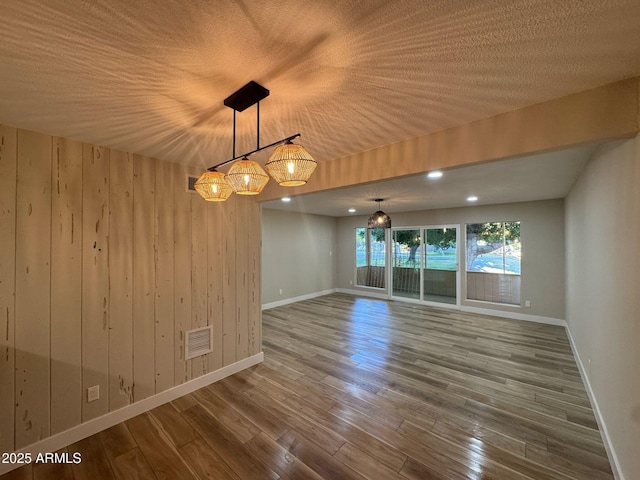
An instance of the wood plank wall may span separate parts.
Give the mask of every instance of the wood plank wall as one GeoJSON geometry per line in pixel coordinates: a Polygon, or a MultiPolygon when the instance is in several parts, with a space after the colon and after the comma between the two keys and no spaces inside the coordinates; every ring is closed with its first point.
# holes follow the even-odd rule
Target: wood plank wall
{"type": "Polygon", "coordinates": [[[12,451],[14,439],[15,395],[15,304],[14,295],[15,291],[16,215],[15,209],[16,205],[17,133],[15,129],[0,126],[0,285],[0,383],[1,387],[0,392],[0,452],[12,451]],[[12,432],[10,436],[2,432],[12,432]]]}
{"type": "Polygon", "coordinates": [[[20,446],[28,444],[50,435],[50,338],[51,316],[50,304],[51,292],[51,167],[52,137],[30,132],[19,130],[17,152],[16,234],[15,247],[16,256],[15,293],[15,443],[20,446]]]}
{"type": "Polygon", "coordinates": [[[251,198],[233,196],[225,203],[208,203],[186,189],[186,176],[201,173],[187,167],[106,148],[0,125],[0,386],[0,451],[10,452],[247,357],[261,351],[260,270],[260,205],[251,198]],[[186,330],[212,324],[214,331],[214,351],[207,356],[185,361],[183,344],[186,330]],[[100,385],[100,400],[87,403],[87,386],[100,385]]]}
{"type": "Polygon", "coordinates": [[[59,433],[80,422],[82,409],[80,392],[82,388],[81,350],[76,347],[81,344],[82,306],[82,240],[81,223],[83,207],[83,168],[82,155],[83,147],[81,143],[54,137],[52,157],[53,166],[52,185],[52,225],[56,225],[51,232],[51,250],[57,254],[51,256],[51,398],[58,399],[51,404],[51,434],[59,433]]]}

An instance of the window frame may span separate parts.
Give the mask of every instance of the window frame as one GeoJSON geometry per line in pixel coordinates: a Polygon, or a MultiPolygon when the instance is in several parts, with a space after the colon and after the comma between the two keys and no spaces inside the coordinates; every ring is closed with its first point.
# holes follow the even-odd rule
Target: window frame
{"type": "Polygon", "coordinates": [[[388,259],[389,255],[388,248],[388,244],[389,240],[387,230],[389,229],[384,229],[384,238],[383,255],[384,265],[372,265],[372,241],[373,229],[366,227],[355,227],[354,231],[355,235],[355,240],[354,244],[355,250],[355,255],[353,279],[353,286],[363,288],[370,288],[378,290],[386,290],[388,281],[387,277],[388,271],[388,259]],[[384,268],[384,286],[381,287],[363,284],[358,284],[358,269],[364,267],[380,267],[384,268]],[[358,265],[358,245],[359,231],[364,229],[365,233],[365,265],[358,265]]]}
{"type": "MultiPolygon", "coordinates": [[[[522,274],[522,258],[523,246],[521,230],[522,224],[521,220],[497,221],[473,222],[464,223],[464,273],[465,291],[464,293],[465,301],[487,303],[497,305],[502,305],[512,307],[522,307],[522,292],[521,288],[522,274]],[[483,225],[485,224],[502,224],[502,272],[494,272],[470,270],[471,264],[474,262],[469,262],[468,250],[469,242],[469,233],[468,229],[469,225],[483,225]],[[501,275],[508,277],[514,278],[513,283],[517,283],[517,296],[518,302],[505,302],[487,299],[470,298],[469,273],[473,274],[494,275],[494,276],[501,275]],[[518,237],[519,249],[520,253],[519,258],[519,273],[507,271],[505,253],[507,244],[506,241],[506,224],[511,223],[518,223],[520,229],[518,237]],[[517,282],[514,277],[518,278],[517,282]]],[[[503,293],[496,293],[497,297],[503,293]]]]}

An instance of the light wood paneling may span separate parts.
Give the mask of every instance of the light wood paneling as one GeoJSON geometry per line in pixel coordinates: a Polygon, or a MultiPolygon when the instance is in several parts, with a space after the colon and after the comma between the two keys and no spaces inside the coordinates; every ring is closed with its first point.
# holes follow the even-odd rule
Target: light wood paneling
{"type": "Polygon", "coordinates": [[[133,155],[113,150],[110,156],[110,209],[109,260],[110,299],[109,342],[109,392],[110,410],[115,410],[133,402],[133,233],[133,155]]]}
{"type": "Polygon", "coordinates": [[[82,243],[83,147],[81,143],[61,138],[53,138],[53,171],[52,180],[51,289],[51,434],[58,433],[80,423],[82,407],[81,333],[82,319],[82,243]]]}
{"type": "MultiPolygon", "coordinates": [[[[474,122],[402,141],[327,162],[320,162],[310,182],[303,186],[290,188],[291,195],[308,193],[426,172],[431,170],[469,165],[521,155],[554,150],[580,144],[618,138],[630,137],[637,133],[640,127],[638,117],[638,94],[640,80],[636,77],[494,116],[474,122]]],[[[282,192],[275,182],[270,182],[261,194],[260,202],[280,198],[282,192]]]]}
{"type": "Polygon", "coordinates": [[[250,217],[250,209],[252,202],[251,198],[243,197],[239,197],[236,203],[236,213],[235,217],[236,225],[236,266],[235,270],[236,276],[236,284],[235,288],[236,302],[236,354],[237,358],[245,358],[248,354],[249,333],[248,328],[249,294],[249,279],[248,268],[250,259],[249,242],[249,229],[245,227],[249,225],[250,217]]]}
{"type": "Polygon", "coordinates": [[[108,389],[109,381],[108,377],[109,337],[108,327],[109,317],[109,267],[108,263],[109,205],[109,150],[84,143],[83,148],[83,172],[82,271],[82,386],[83,397],[82,421],[90,420],[108,412],[108,389]],[[99,384],[101,394],[99,399],[89,403],[86,396],[87,388],[99,384]]]}
{"type": "Polygon", "coordinates": [[[18,130],[16,236],[16,240],[15,321],[15,382],[15,447],[20,448],[48,436],[50,432],[50,323],[51,189],[51,163],[52,137],[44,135],[18,130]]]}
{"type": "Polygon", "coordinates": [[[156,161],[155,190],[156,197],[155,230],[156,259],[155,264],[155,369],[156,394],[174,386],[175,368],[174,357],[165,353],[173,350],[174,344],[174,209],[174,183],[173,165],[167,162],[156,161]]]}
{"type": "MultiPolygon", "coordinates": [[[[199,173],[173,164],[71,140],[0,126],[0,413],[0,448],[7,452],[25,446],[198,376],[215,370],[260,351],[259,244],[259,204],[247,199],[238,221],[235,197],[225,204],[210,204],[186,189],[186,175],[199,173]],[[213,324],[215,348],[208,356],[185,362],[183,348],[184,332],[194,326],[213,324]],[[248,253],[241,266],[241,275],[236,276],[236,239],[248,253]],[[100,385],[100,400],[87,402],[87,387],[100,385]],[[241,286],[240,301],[236,301],[237,286],[241,286]]],[[[145,458],[139,449],[108,456],[113,472],[127,472],[145,458]]],[[[19,474],[46,476],[63,470],[29,467],[19,474]]],[[[74,468],[63,471],[83,475],[90,470],[74,468]]],[[[91,452],[97,445],[86,444],[91,452]]]]}
{"type": "Polygon", "coordinates": [[[223,366],[223,327],[222,323],[223,313],[223,297],[222,293],[223,277],[223,271],[222,267],[224,260],[222,251],[223,211],[224,206],[216,202],[207,202],[208,256],[208,321],[213,327],[213,350],[209,357],[209,371],[213,371],[223,366]]]}
{"type": "Polygon", "coordinates": [[[155,302],[154,242],[155,180],[155,169],[154,160],[143,156],[134,155],[134,177],[133,181],[134,191],[133,213],[134,217],[133,258],[133,305],[134,311],[133,320],[133,344],[134,402],[155,394],[155,332],[154,328],[155,302]]]}
{"type": "Polygon", "coordinates": [[[0,308],[0,386],[0,433],[0,452],[8,452],[14,450],[14,441],[15,383],[15,355],[14,344],[15,322],[15,276],[16,240],[16,205],[17,129],[0,125],[0,308]]]}
{"type": "Polygon", "coordinates": [[[191,377],[191,360],[185,360],[184,348],[185,334],[191,327],[191,234],[191,199],[193,194],[189,193],[186,189],[187,168],[182,165],[174,165],[174,224],[175,228],[174,253],[175,269],[174,267],[175,283],[174,293],[175,297],[174,306],[174,339],[175,385],[188,381],[191,377]]]}
{"type": "Polygon", "coordinates": [[[249,296],[248,300],[249,308],[248,314],[249,318],[248,327],[248,355],[253,355],[261,351],[261,313],[262,307],[260,270],[261,272],[261,259],[262,243],[261,234],[262,230],[261,225],[261,204],[254,200],[250,205],[247,225],[249,238],[248,239],[248,278],[249,296]]]}
{"type": "MultiPolygon", "coordinates": [[[[208,230],[207,221],[207,203],[198,195],[191,195],[191,243],[192,247],[191,268],[191,328],[197,328],[207,326],[207,313],[208,291],[207,278],[208,272],[207,263],[208,253],[207,234],[208,230]]],[[[192,379],[207,373],[209,353],[192,359],[192,379]]]]}
{"type": "Polygon", "coordinates": [[[237,198],[233,193],[225,203],[222,226],[223,229],[222,238],[224,262],[223,267],[223,363],[225,365],[232,363],[236,360],[236,345],[237,347],[236,330],[236,224],[237,198]]]}

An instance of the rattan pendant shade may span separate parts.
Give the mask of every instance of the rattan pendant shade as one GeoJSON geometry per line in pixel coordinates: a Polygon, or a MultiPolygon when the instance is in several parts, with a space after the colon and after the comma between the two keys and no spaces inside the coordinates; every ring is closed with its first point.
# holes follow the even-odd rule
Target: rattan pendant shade
{"type": "Polygon", "coordinates": [[[282,186],[297,186],[306,184],[312,174],[316,168],[317,164],[316,162],[302,145],[293,144],[290,141],[277,147],[270,156],[264,168],[278,184],[282,186]]]}
{"type": "Polygon", "coordinates": [[[206,171],[199,177],[194,186],[201,197],[208,201],[218,202],[227,200],[233,191],[231,186],[225,181],[225,176],[223,173],[215,171],[214,172],[206,171]]]}
{"type": "Polygon", "coordinates": [[[269,177],[261,166],[257,162],[245,158],[235,162],[231,167],[225,178],[227,182],[236,194],[243,195],[256,195],[260,193],[269,180],[269,177]]]}

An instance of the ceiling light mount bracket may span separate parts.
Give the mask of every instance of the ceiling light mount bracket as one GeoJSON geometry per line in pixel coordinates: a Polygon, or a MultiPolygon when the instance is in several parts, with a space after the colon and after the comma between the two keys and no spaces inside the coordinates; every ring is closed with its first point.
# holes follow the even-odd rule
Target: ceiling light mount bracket
{"type": "Polygon", "coordinates": [[[270,94],[269,90],[254,81],[251,81],[245,85],[224,100],[224,105],[236,111],[241,112],[245,110],[249,107],[257,103],[265,98],[270,94]]]}

